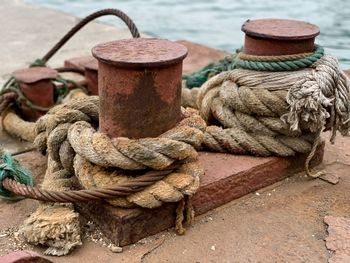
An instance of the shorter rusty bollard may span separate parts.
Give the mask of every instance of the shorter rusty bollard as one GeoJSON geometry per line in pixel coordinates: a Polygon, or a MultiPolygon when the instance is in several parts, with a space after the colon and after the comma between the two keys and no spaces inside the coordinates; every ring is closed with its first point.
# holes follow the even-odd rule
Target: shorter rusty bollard
{"type": "Polygon", "coordinates": [[[244,23],[241,30],[245,33],[244,53],[252,55],[257,55],[274,56],[295,54],[313,52],[314,50],[314,44],[315,38],[320,32],[319,27],[315,25],[306,22],[293,20],[281,19],[259,19],[255,20],[249,20],[244,23]]]}
{"type": "MultiPolygon", "coordinates": [[[[19,84],[21,91],[26,98],[33,104],[44,108],[48,108],[54,106],[54,85],[52,82],[52,80],[57,78],[58,74],[56,70],[50,68],[44,67],[34,67],[14,71],[13,76],[19,84]]],[[[35,121],[41,116],[46,113],[32,109],[24,104],[20,106],[20,111],[25,120],[31,121],[35,121]]]]}
{"type": "Polygon", "coordinates": [[[87,88],[89,95],[98,95],[98,63],[95,58],[86,63],[84,70],[85,74],[86,84],[87,82],[87,88]]]}
{"type": "Polygon", "coordinates": [[[77,69],[85,73],[84,74],[86,87],[89,95],[98,95],[98,63],[96,59],[91,56],[86,56],[82,57],[79,57],[71,58],[65,61],[63,65],[67,68],[77,69]]]}
{"type": "Polygon", "coordinates": [[[100,102],[100,117],[99,129],[112,137],[125,136],[131,138],[155,137],[172,128],[181,120],[181,90],[182,62],[187,54],[187,49],[183,45],[166,40],[153,38],[135,38],[103,43],[93,48],[92,53],[98,60],[98,78],[100,102]]]}

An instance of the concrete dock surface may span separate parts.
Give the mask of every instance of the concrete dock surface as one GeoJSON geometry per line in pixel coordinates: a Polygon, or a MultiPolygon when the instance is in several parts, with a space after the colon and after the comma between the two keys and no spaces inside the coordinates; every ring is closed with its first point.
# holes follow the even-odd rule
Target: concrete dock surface
{"type": "MultiPolygon", "coordinates": [[[[338,137],[334,146],[328,143],[329,134],[325,133],[323,138],[327,141],[323,164],[317,169],[322,169],[329,174],[339,176],[339,183],[333,185],[325,181],[306,178],[304,173],[297,174],[290,178],[234,201],[196,218],[195,223],[184,236],[177,236],[172,229],[142,240],[134,245],[124,247],[122,253],[114,253],[105,245],[109,243],[93,229],[85,237],[84,244],[65,257],[46,257],[55,262],[217,262],[328,262],[350,262],[350,249],[345,240],[339,240],[339,251],[335,253],[327,249],[325,240],[328,235],[327,226],[324,222],[325,216],[342,217],[350,217],[350,139],[338,137]]],[[[44,55],[51,46],[78,21],[78,19],[54,10],[27,5],[20,1],[4,1],[0,2],[0,20],[2,37],[0,43],[0,74],[3,80],[14,70],[25,66],[44,55]]],[[[24,246],[16,241],[16,231],[23,221],[37,207],[38,201],[24,200],[16,203],[0,201],[0,256],[22,248],[29,249],[42,253],[45,249],[38,247],[24,246]]],[[[90,54],[91,47],[98,43],[131,36],[127,30],[100,23],[92,23],[76,35],[49,63],[55,66],[62,65],[63,60],[71,57],[90,54]]]]}

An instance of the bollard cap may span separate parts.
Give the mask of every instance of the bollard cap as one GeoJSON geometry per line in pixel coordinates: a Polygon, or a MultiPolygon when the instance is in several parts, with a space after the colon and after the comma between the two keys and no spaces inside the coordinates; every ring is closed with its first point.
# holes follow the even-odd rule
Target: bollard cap
{"type": "Polygon", "coordinates": [[[53,79],[57,78],[58,74],[59,73],[55,70],[47,67],[30,67],[32,68],[27,68],[18,70],[16,71],[12,74],[15,79],[20,82],[24,83],[29,84],[37,82],[41,80],[53,79]]]}
{"type": "Polygon", "coordinates": [[[178,43],[163,39],[151,38],[134,38],[130,39],[119,40],[100,44],[91,49],[93,56],[102,62],[113,65],[123,67],[130,68],[161,67],[171,65],[181,62],[187,55],[187,48],[184,46],[178,43]]]}
{"type": "Polygon", "coordinates": [[[319,35],[320,31],[319,27],[313,24],[306,22],[294,20],[282,19],[258,19],[256,20],[248,20],[244,23],[242,27],[242,31],[246,34],[250,36],[268,39],[291,40],[297,40],[308,39],[313,38],[319,35]]]}
{"type": "Polygon", "coordinates": [[[242,26],[242,30],[246,35],[245,37],[244,52],[248,54],[257,55],[284,55],[301,53],[312,52],[314,48],[314,41],[316,36],[319,35],[320,31],[319,27],[310,23],[301,21],[284,19],[258,19],[256,20],[247,20],[242,26]]]}

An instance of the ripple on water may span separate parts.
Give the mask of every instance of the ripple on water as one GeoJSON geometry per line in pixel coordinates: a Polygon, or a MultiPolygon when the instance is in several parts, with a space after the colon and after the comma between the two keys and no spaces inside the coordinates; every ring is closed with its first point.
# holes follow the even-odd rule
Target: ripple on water
{"type": "MultiPolygon", "coordinates": [[[[321,36],[317,39],[318,43],[326,47],[326,52],[331,53],[337,56],[343,68],[350,68],[350,0],[296,0],[290,1],[268,0],[242,0],[238,1],[226,0],[209,1],[205,0],[149,0],[145,1],[137,0],[58,0],[25,0],[30,3],[57,9],[77,16],[82,17],[94,11],[104,8],[117,8],[122,10],[132,17],[141,31],[151,35],[171,39],[186,39],[218,48],[232,51],[241,46],[243,42],[243,34],[240,30],[242,23],[248,19],[273,17],[274,18],[285,18],[302,20],[317,24],[321,29],[321,36]]],[[[120,25],[114,17],[105,17],[102,21],[120,25]]]]}

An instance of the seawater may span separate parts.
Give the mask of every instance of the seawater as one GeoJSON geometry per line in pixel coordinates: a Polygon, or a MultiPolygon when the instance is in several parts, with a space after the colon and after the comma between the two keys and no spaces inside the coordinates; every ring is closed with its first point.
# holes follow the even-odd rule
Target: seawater
{"type": "MultiPolygon", "coordinates": [[[[302,20],[319,25],[322,34],[317,38],[317,42],[326,48],[326,52],[335,55],[340,61],[342,68],[350,68],[350,0],[344,0],[217,0],[213,1],[197,0],[147,0],[143,1],[137,0],[32,0],[26,0],[27,3],[57,9],[76,16],[82,17],[103,8],[118,8],[125,12],[134,20],[140,31],[153,36],[165,38],[173,40],[184,39],[232,52],[242,46],[244,33],[240,31],[241,26],[247,19],[266,18],[282,18],[302,20]]],[[[109,16],[101,19],[102,21],[121,26],[124,25],[114,17],[109,16]]]]}

